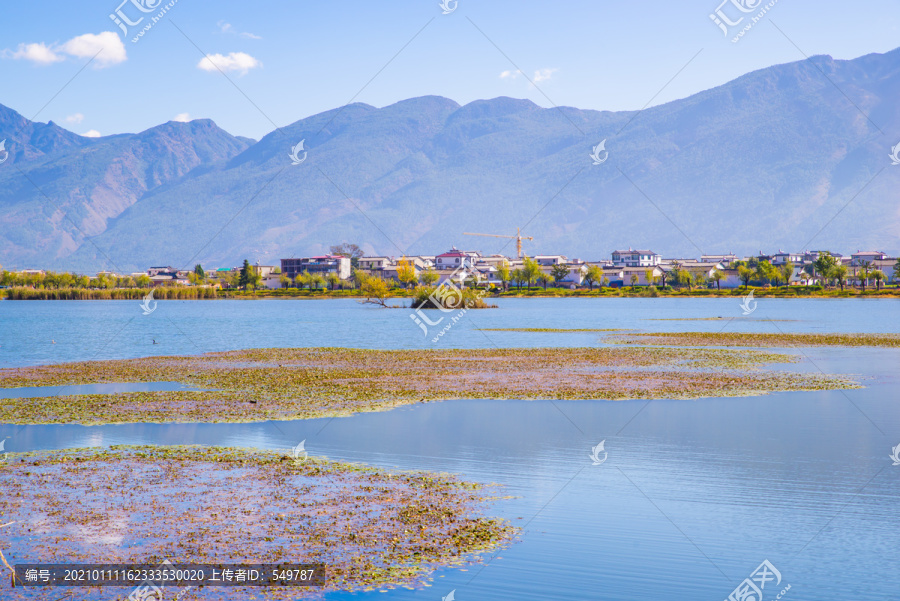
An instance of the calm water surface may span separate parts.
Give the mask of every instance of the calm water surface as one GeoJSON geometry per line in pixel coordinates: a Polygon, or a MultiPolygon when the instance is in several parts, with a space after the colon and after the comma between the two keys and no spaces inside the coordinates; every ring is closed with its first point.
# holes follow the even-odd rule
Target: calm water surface
{"type": "MultiPolygon", "coordinates": [[[[0,426],[8,451],[125,444],[204,444],[286,449],[304,439],[311,454],[393,468],[454,472],[474,481],[499,483],[515,499],[498,501],[491,510],[525,529],[520,541],[483,566],[437,572],[433,587],[418,591],[328,595],[329,599],[439,599],[456,588],[456,599],[572,599],[721,601],[766,558],[782,572],[781,587],[766,586],[763,599],[769,601],[788,583],[787,600],[880,600],[900,598],[896,556],[900,535],[900,466],[891,466],[890,449],[900,443],[900,351],[889,349],[799,349],[800,369],[858,375],[868,388],[860,390],[777,394],[753,398],[715,398],[692,401],[447,401],[337,419],[231,425],[0,426]],[[590,449],[604,439],[609,460],[592,466],[590,449]]],[[[0,364],[7,366],[272,346],[350,346],[368,348],[474,348],[496,346],[589,346],[602,344],[597,334],[533,334],[477,331],[486,327],[623,328],[664,331],[900,332],[900,302],[880,300],[762,300],[751,318],[731,321],[667,321],[671,319],[742,316],[736,299],[510,299],[499,301],[501,309],[468,313],[434,346],[404,311],[367,308],[352,301],[165,301],[148,317],[130,302],[0,302],[0,364]]]]}

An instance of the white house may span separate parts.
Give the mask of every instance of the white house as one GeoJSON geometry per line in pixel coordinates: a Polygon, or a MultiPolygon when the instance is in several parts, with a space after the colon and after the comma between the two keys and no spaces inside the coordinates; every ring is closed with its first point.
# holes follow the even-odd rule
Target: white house
{"type": "Polygon", "coordinates": [[[558,265],[567,263],[568,261],[567,257],[560,255],[537,255],[533,258],[540,266],[544,267],[558,265]]]}
{"type": "Polygon", "coordinates": [[[778,266],[790,263],[797,265],[801,264],[804,260],[804,253],[790,253],[779,250],[779,252],[773,255],[770,261],[772,265],[778,266]]]}
{"type": "Polygon", "coordinates": [[[392,258],[384,256],[378,256],[374,257],[362,257],[358,259],[358,269],[366,271],[380,271],[393,266],[394,264],[392,258]]]}
{"type": "Polygon", "coordinates": [[[737,269],[723,269],[722,271],[726,277],[717,284],[722,289],[735,289],[740,287],[744,284],[740,277],[737,269]]]}
{"type": "Polygon", "coordinates": [[[664,271],[659,267],[625,267],[621,269],[623,286],[632,286],[632,276],[636,276],[635,285],[644,286],[648,286],[660,281],[664,271]],[[650,271],[651,280],[647,281],[647,272],[650,271]]]}
{"type": "Polygon", "coordinates": [[[877,260],[882,261],[889,258],[887,254],[880,251],[858,251],[855,253],[851,254],[851,260],[850,265],[855,266],[861,266],[867,264],[871,264],[872,262],[877,260]]]}
{"type": "Polygon", "coordinates": [[[716,262],[728,266],[740,259],[733,253],[728,254],[714,255],[701,255],[700,262],[716,262]]]}
{"type": "Polygon", "coordinates": [[[615,266],[622,267],[650,267],[659,265],[662,259],[660,255],[649,250],[636,250],[631,249],[627,250],[617,250],[612,253],[612,261],[615,266]]]}
{"type": "Polygon", "coordinates": [[[436,256],[435,259],[435,268],[439,270],[450,269],[454,269],[461,266],[464,260],[468,259],[472,256],[466,252],[458,250],[456,247],[452,247],[451,250],[436,256]]]}

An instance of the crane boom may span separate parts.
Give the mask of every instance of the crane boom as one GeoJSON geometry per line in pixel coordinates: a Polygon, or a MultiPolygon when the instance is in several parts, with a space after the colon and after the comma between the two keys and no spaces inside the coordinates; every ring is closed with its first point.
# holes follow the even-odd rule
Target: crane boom
{"type": "Polygon", "coordinates": [[[521,236],[519,227],[516,235],[500,235],[477,233],[471,233],[465,232],[462,234],[467,235],[489,237],[493,237],[511,239],[516,239],[517,245],[517,252],[518,258],[522,258],[523,254],[522,249],[522,240],[534,240],[534,238],[529,236],[521,236]]]}

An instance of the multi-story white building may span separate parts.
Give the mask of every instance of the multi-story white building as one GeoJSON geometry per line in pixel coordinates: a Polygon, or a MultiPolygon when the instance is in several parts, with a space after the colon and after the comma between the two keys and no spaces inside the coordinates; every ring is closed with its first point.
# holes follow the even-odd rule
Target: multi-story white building
{"type": "Polygon", "coordinates": [[[473,260],[478,258],[478,254],[473,252],[461,251],[454,246],[450,250],[435,257],[435,268],[440,270],[445,269],[454,269],[461,266],[465,260],[473,260]]]}
{"type": "Polygon", "coordinates": [[[551,266],[563,264],[566,264],[568,261],[567,257],[560,255],[537,255],[533,258],[539,265],[544,266],[551,266]]]}
{"type": "Polygon", "coordinates": [[[365,271],[379,271],[390,268],[394,266],[394,262],[391,257],[381,256],[376,256],[374,257],[360,257],[358,260],[358,269],[365,271]]]}
{"type": "Polygon", "coordinates": [[[859,266],[872,263],[877,260],[882,261],[889,258],[887,254],[880,251],[858,251],[855,253],[851,254],[851,260],[850,264],[853,266],[859,266]]]}
{"type": "Polygon", "coordinates": [[[649,250],[636,250],[631,249],[627,250],[617,250],[612,253],[612,264],[619,267],[653,267],[659,265],[662,260],[662,256],[649,250]]]}
{"type": "Polygon", "coordinates": [[[790,253],[779,250],[779,252],[773,255],[771,259],[771,264],[776,266],[791,263],[795,265],[803,263],[804,259],[804,253],[790,253]]]}
{"type": "Polygon", "coordinates": [[[343,280],[349,279],[351,275],[351,259],[347,257],[338,255],[325,255],[314,257],[281,259],[281,271],[289,278],[294,279],[297,275],[308,271],[311,274],[316,274],[324,276],[335,273],[343,280]]]}
{"type": "Polygon", "coordinates": [[[728,254],[714,255],[701,255],[700,262],[706,262],[721,263],[726,266],[730,265],[740,259],[733,253],[728,254]]]}

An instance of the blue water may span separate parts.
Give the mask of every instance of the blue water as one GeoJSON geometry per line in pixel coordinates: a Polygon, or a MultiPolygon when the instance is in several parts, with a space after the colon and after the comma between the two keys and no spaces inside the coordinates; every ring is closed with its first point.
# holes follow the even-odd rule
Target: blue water
{"type": "MultiPolygon", "coordinates": [[[[757,309],[748,317],[743,317],[738,298],[693,299],[665,298],[649,299],[607,298],[599,299],[492,299],[499,309],[469,311],[435,344],[431,339],[458,313],[423,312],[432,323],[444,316],[444,321],[424,334],[406,309],[388,310],[360,304],[357,300],[280,300],[159,301],[156,311],[144,316],[138,301],[0,301],[0,367],[162,355],[178,355],[261,347],[339,346],[363,348],[482,348],[496,346],[588,346],[597,343],[598,333],[547,334],[479,331],[484,328],[625,328],[654,331],[858,332],[900,332],[900,301],[893,299],[758,299],[757,309]],[[724,317],[716,321],[668,321],[707,317],[724,317]]],[[[397,299],[396,305],[410,302],[397,299]]]]}
{"type": "MultiPolygon", "coordinates": [[[[8,451],[122,444],[202,444],[287,449],[305,439],[310,454],[392,468],[453,472],[474,481],[499,483],[512,500],[498,500],[490,510],[524,528],[520,541],[483,565],[438,571],[432,587],[421,590],[327,595],[328,599],[439,599],[455,589],[455,599],[565,599],[721,601],[766,558],[783,574],[780,586],[767,585],[762,599],[770,601],[789,583],[785,600],[896,600],[900,582],[895,560],[900,536],[900,469],[888,457],[900,440],[900,350],[820,348],[795,350],[802,362],[795,368],[861,376],[867,388],[861,390],[785,393],[749,398],[715,398],[690,401],[446,401],[336,419],[238,424],[67,426],[0,426],[8,451]],[[604,439],[608,461],[592,466],[590,450],[604,439]]],[[[353,346],[374,348],[599,345],[598,334],[531,334],[476,331],[475,327],[576,327],[769,332],[900,332],[900,302],[880,300],[761,300],[751,319],[728,321],[648,321],[652,318],[742,317],[737,299],[512,299],[499,301],[500,309],[467,314],[436,344],[428,343],[405,311],[372,309],[350,301],[280,301],[160,302],[158,311],[146,317],[130,303],[0,303],[0,349],[5,365],[208,351],[267,346],[353,346]],[[40,346],[38,340],[49,337],[57,344],[40,346]]]]}

